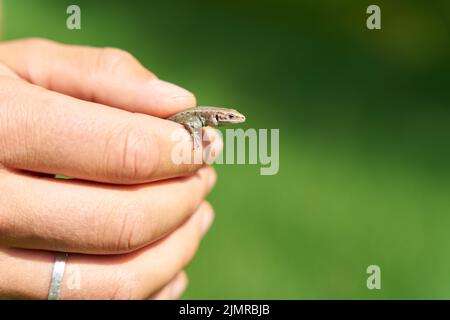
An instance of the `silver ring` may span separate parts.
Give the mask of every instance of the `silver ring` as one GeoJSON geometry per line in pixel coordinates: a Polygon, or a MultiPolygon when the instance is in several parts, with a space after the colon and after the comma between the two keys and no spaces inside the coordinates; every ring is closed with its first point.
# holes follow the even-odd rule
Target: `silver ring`
{"type": "Polygon", "coordinates": [[[57,253],[56,255],[52,273],[52,275],[49,292],[48,295],[48,300],[58,300],[61,288],[61,285],[64,274],[68,253],[57,253]]]}

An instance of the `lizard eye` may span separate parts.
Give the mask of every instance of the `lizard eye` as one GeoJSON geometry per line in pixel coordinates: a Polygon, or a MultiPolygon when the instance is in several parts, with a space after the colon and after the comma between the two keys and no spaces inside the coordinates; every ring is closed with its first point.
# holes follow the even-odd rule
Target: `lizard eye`
{"type": "Polygon", "coordinates": [[[233,113],[232,115],[231,113],[229,116],[230,119],[233,119],[234,117],[233,113]]]}
{"type": "Polygon", "coordinates": [[[216,121],[218,122],[219,120],[219,116],[217,113],[215,116],[216,121]]]}

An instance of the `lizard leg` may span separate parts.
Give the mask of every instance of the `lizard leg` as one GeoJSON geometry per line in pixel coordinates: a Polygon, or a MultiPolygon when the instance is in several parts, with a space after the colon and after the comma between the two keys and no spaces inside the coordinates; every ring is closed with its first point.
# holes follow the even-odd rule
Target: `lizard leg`
{"type": "Polygon", "coordinates": [[[202,139],[201,136],[202,132],[202,128],[201,127],[199,128],[194,128],[192,137],[193,135],[194,144],[195,148],[199,148],[201,144],[202,139]]]}
{"type": "Polygon", "coordinates": [[[186,129],[190,134],[193,140],[194,147],[195,149],[200,147],[202,138],[201,140],[202,129],[201,122],[200,124],[196,122],[192,124],[184,124],[184,126],[186,129]]]}

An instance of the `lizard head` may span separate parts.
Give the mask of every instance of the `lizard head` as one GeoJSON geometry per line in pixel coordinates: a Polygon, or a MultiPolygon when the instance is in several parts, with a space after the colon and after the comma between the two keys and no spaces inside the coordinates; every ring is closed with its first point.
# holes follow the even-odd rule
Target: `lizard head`
{"type": "Polygon", "coordinates": [[[230,124],[241,123],[245,122],[246,119],[244,115],[233,109],[224,109],[222,110],[217,110],[219,111],[215,113],[215,119],[219,125],[222,124],[230,124]]]}

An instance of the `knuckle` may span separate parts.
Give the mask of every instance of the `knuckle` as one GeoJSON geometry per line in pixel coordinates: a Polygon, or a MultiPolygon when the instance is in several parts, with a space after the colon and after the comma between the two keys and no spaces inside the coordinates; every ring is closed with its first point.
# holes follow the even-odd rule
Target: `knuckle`
{"type": "Polygon", "coordinates": [[[148,180],[158,166],[159,159],[158,148],[156,144],[156,139],[151,132],[144,130],[140,122],[133,120],[112,134],[109,143],[108,150],[114,151],[107,153],[107,175],[120,181],[126,183],[136,182],[148,180]]]}
{"type": "Polygon", "coordinates": [[[60,44],[54,41],[42,38],[29,38],[24,41],[24,47],[26,66],[26,79],[32,83],[37,84],[43,87],[51,87],[51,81],[48,70],[52,68],[54,61],[51,59],[49,59],[45,68],[41,68],[42,63],[41,57],[51,55],[51,50],[60,44]]]}
{"type": "Polygon", "coordinates": [[[108,47],[106,48],[102,48],[98,51],[97,60],[97,72],[100,74],[104,74],[111,75],[115,74],[120,71],[120,68],[125,65],[132,63],[136,61],[132,55],[126,51],[121,49],[108,47]]]}
{"type": "Polygon", "coordinates": [[[107,218],[104,226],[106,238],[102,242],[106,244],[106,252],[122,253],[126,253],[134,251],[140,248],[146,244],[144,217],[144,210],[139,205],[129,204],[120,208],[113,215],[112,221],[107,218]]]}

